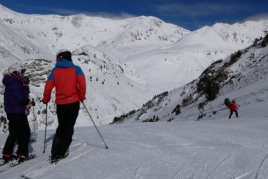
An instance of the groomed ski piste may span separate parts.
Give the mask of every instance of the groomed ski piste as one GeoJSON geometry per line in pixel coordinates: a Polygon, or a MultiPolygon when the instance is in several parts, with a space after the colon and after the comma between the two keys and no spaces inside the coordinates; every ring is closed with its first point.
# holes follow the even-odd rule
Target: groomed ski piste
{"type": "MultiPolygon", "coordinates": [[[[190,106],[188,110],[183,108],[183,115],[188,116],[187,120],[181,120],[180,115],[171,122],[166,122],[143,123],[138,121],[128,120],[121,124],[107,125],[103,125],[97,126],[109,149],[107,149],[96,129],[94,126],[86,127],[75,127],[73,141],[69,149],[69,156],[59,162],[55,165],[48,163],[52,142],[55,133],[55,129],[48,129],[46,140],[47,146],[44,154],[43,152],[45,131],[41,130],[36,131],[36,142],[29,143],[29,150],[37,155],[36,158],[5,170],[9,165],[0,166],[0,171],[6,170],[0,173],[0,178],[19,179],[24,178],[33,179],[268,179],[268,173],[268,86],[268,80],[264,79],[249,84],[237,90],[225,94],[210,103],[209,107],[205,106],[205,112],[213,111],[217,111],[216,115],[198,121],[192,116],[196,116],[199,112],[197,109],[190,106]],[[229,109],[223,105],[219,105],[226,97],[235,98],[237,99],[239,118],[236,118],[234,113],[231,119],[228,119],[229,113],[229,109]]],[[[0,136],[0,148],[2,148],[8,134],[2,133],[0,136]]],[[[91,122],[89,116],[87,121],[91,122]]]]}
{"type": "MultiPolygon", "coordinates": [[[[36,158],[9,169],[0,174],[0,178],[17,179],[15,178],[62,179],[140,179],[186,179],[190,178],[199,179],[254,179],[252,178],[264,179],[268,179],[268,116],[267,107],[268,105],[267,94],[259,93],[254,98],[264,98],[262,102],[254,101],[253,97],[244,100],[250,100],[253,102],[239,106],[239,119],[234,116],[228,120],[229,109],[225,108],[217,112],[218,119],[194,121],[194,120],[181,121],[146,123],[125,123],[118,125],[109,125],[97,126],[109,148],[107,150],[94,126],[81,128],[75,128],[73,140],[69,150],[69,156],[55,165],[51,165],[47,161],[50,154],[51,145],[55,130],[51,129],[47,131],[47,145],[46,152],[43,154],[44,131],[37,131],[37,137],[36,142],[31,143],[29,146],[30,151],[36,154],[36,158]]],[[[0,137],[1,147],[2,147],[8,134],[2,134],[0,137]]],[[[263,80],[252,85],[264,85],[263,80]]],[[[244,87],[241,91],[241,95],[249,89],[244,87]]],[[[1,170],[8,166],[1,166],[1,170]]],[[[238,104],[245,101],[237,101],[238,104]]]]}

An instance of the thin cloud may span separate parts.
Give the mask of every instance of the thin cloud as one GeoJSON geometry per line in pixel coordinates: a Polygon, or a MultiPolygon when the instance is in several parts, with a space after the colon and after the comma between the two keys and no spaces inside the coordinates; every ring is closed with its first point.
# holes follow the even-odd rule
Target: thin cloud
{"type": "Polygon", "coordinates": [[[78,11],[68,9],[56,8],[39,8],[45,10],[52,12],[56,14],[63,15],[69,15],[80,14],[80,12],[78,11]]]}
{"type": "Polygon", "coordinates": [[[263,13],[259,14],[256,14],[258,15],[251,16],[245,19],[245,21],[254,21],[267,20],[268,18],[268,13],[263,13]]]}
{"type": "Polygon", "coordinates": [[[111,19],[118,20],[122,19],[126,19],[136,17],[134,15],[122,12],[120,13],[116,13],[98,12],[87,12],[71,10],[67,9],[55,8],[42,8],[54,13],[65,16],[72,15],[83,14],[87,16],[95,17],[99,17],[111,19]]]}
{"type": "Polygon", "coordinates": [[[207,16],[221,13],[225,13],[232,14],[238,11],[245,10],[250,10],[250,6],[248,6],[245,4],[241,5],[243,4],[236,5],[238,4],[217,4],[207,3],[187,4],[180,4],[174,3],[176,4],[166,4],[155,6],[156,9],[161,13],[174,13],[192,17],[199,16],[207,16]]]}
{"type": "Polygon", "coordinates": [[[92,13],[84,12],[85,13],[81,13],[86,15],[88,16],[99,17],[111,19],[117,20],[124,19],[133,18],[137,16],[134,15],[122,12],[120,13],[114,13],[100,12],[96,12],[92,13]]]}
{"type": "Polygon", "coordinates": [[[127,13],[123,12],[119,13],[115,13],[99,12],[87,12],[70,9],[60,8],[55,8],[37,7],[31,7],[22,5],[18,5],[21,7],[31,9],[38,9],[41,11],[46,10],[44,11],[51,12],[51,14],[53,14],[65,16],[81,14],[83,14],[87,16],[98,17],[106,18],[111,19],[118,20],[122,19],[126,19],[135,17],[137,16],[127,13]]]}

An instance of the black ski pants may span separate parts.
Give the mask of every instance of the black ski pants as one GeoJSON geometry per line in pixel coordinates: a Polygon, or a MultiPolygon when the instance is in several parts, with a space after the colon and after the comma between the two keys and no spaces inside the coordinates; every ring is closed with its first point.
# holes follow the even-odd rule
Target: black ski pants
{"type": "Polygon", "coordinates": [[[4,148],[2,152],[4,154],[13,154],[14,147],[17,140],[18,146],[18,148],[16,153],[19,155],[24,155],[24,156],[28,155],[28,147],[30,135],[30,129],[28,121],[26,114],[21,114],[7,113],[7,118],[9,122],[8,124],[9,130],[9,135],[7,138],[4,148]]]}
{"type": "Polygon", "coordinates": [[[234,111],[236,115],[236,117],[238,117],[238,113],[237,110],[233,110],[235,111],[231,110],[230,112],[229,119],[230,119],[234,111]]]}
{"type": "Polygon", "coordinates": [[[72,136],[74,132],[74,126],[76,122],[78,115],[80,107],[80,102],[74,102],[76,103],[65,104],[61,105],[57,104],[57,108],[58,126],[56,130],[56,133],[53,140],[52,149],[51,151],[52,155],[64,155],[68,149],[72,141],[72,136]]]}

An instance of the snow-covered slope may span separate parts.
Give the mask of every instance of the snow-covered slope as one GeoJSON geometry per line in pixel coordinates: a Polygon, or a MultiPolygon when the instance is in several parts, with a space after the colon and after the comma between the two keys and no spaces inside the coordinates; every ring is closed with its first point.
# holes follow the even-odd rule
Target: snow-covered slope
{"type": "MultiPolygon", "coordinates": [[[[142,123],[115,125],[101,125],[99,129],[109,149],[105,149],[105,146],[94,127],[75,128],[73,141],[69,150],[69,156],[55,165],[52,165],[47,162],[50,154],[52,140],[55,130],[49,130],[47,133],[47,146],[45,154],[43,151],[44,131],[38,131],[37,136],[37,142],[29,144],[30,152],[37,154],[37,158],[29,161],[3,172],[8,166],[0,166],[0,178],[20,179],[24,178],[39,179],[123,179],[131,178],[136,179],[206,179],[250,179],[254,178],[259,179],[266,179],[268,176],[267,150],[268,146],[267,129],[268,125],[267,121],[267,117],[246,118],[242,116],[239,118],[230,120],[223,118],[218,118],[217,120],[191,121],[174,121],[170,123],[165,122],[153,123],[142,123]]],[[[0,137],[1,148],[7,135],[3,133],[0,137]]],[[[252,104],[259,105],[258,101],[253,101],[252,104]]],[[[263,109],[253,111],[257,113],[263,109]]],[[[244,114],[250,114],[246,110],[244,114]]]]}
{"type": "Polygon", "coordinates": [[[250,117],[250,118],[267,116],[266,108],[268,104],[268,49],[268,35],[266,35],[264,39],[257,39],[254,44],[242,50],[240,50],[223,60],[219,60],[210,65],[201,75],[201,76],[186,85],[174,90],[157,95],[151,100],[144,104],[139,110],[135,110],[115,119],[114,122],[118,123],[127,122],[169,121],[194,120],[228,118],[229,110],[224,103],[225,99],[229,97],[229,100],[236,99],[239,106],[239,116],[250,117]],[[200,106],[203,106],[204,110],[201,110],[200,106]]]}

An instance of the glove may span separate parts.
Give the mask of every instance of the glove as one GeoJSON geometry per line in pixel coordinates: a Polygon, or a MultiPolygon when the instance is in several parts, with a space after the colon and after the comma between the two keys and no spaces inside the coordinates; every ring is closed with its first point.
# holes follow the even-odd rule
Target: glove
{"type": "Polygon", "coordinates": [[[82,99],[79,101],[83,103],[86,99],[86,97],[83,98],[85,99],[82,99]]]}
{"type": "Polygon", "coordinates": [[[35,101],[33,101],[31,102],[32,106],[35,106],[36,102],[35,104],[35,101]]]}
{"type": "Polygon", "coordinates": [[[24,86],[27,85],[29,85],[30,81],[29,77],[25,76],[22,78],[22,82],[24,86]]]}
{"type": "Polygon", "coordinates": [[[45,102],[43,98],[42,100],[43,104],[47,104],[49,102],[45,102]]]}
{"type": "Polygon", "coordinates": [[[28,105],[30,103],[30,99],[27,98],[25,104],[26,105],[28,105]]]}

